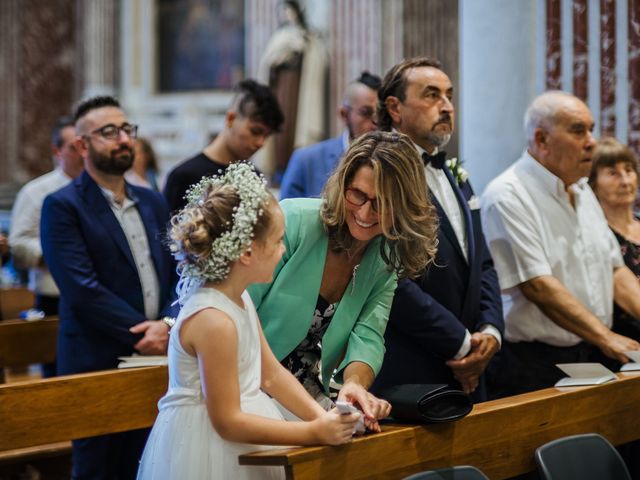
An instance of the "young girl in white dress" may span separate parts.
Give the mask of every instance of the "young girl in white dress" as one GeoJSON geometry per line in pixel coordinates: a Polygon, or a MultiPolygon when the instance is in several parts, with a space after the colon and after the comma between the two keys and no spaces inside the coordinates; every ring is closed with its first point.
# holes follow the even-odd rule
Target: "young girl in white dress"
{"type": "Polygon", "coordinates": [[[336,409],[325,412],[273,355],[265,339],[253,304],[245,289],[250,283],[269,282],[283,252],[284,218],[276,200],[266,190],[265,183],[248,164],[240,163],[229,167],[223,176],[205,179],[188,191],[188,205],[172,219],[170,233],[171,249],[178,261],[178,270],[181,276],[178,289],[182,309],[170,333],[169,348],[169,389],[159,403],[159,413],[142,456],[138,479],[241,479],[284,478],[283,467],[239,466],[238,455],[263,449],[267,445],[343,444],[350,441],[359,414],[341,415],[336,409]],[[274,398],[305,422],[285,422],[270,396],[274,398]]]}

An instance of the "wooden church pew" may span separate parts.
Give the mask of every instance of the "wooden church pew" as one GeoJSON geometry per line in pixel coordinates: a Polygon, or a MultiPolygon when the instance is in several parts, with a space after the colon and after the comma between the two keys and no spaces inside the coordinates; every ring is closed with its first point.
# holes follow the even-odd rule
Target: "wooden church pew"
{"type": "Polygon", "coordinates": [[[24,287],[8,287],[6,288],[0,288],[0,320],[2,320],[18,318],[20,312],[33,307],[34,303],[34,294],[28,289],[24,287]]]}
{"type": "Polygon", "coordinates": [[[58,327],[58,317],[47,317],[41,320],[32,321],[16,320],[6,320],[0,322],[0,383],[5,383],[5,367],[23,367],[33,364],[54,362],[56,355],[56,347],[58,327]]]}
{"type": "Polygon", "coordinates": [[[600,433],[616,446],[640,438],[640,374],[619,374],[619,380],[594,387],[577,387],[561,390],[552,388],[477,405],[469,416],[452,423],[421,426],[384,426],[381,434],[365,436],[344,447],[320,447],[285,449],[242,455],[239,462],[244,465],[283,465],[289,479],[345,478],[354,479],[368,479],[399,478],[424,470],[448,466],[468,464],[480,468],[490,479],[506,479],[534,470],[533,454],[537,447],[553,439],[568,435],[590,432],[600,433]]]}
{"type": "Polygon", "coordinates": [[[168,379],[167,367],[148,367],[136,369],[114,370],[0,385],[0,465],[20,464],[55,457],[62,460],[48,460],[58,465],[70,460],[71,443],[73,439],[152,426],[157,413],[157,402],[166,391],[168,379]]]}
{"type": "MultiPolygon", "coordinates": [[[[640,438],[640,374],[621,374],[619,380],[598,386],[559,390],[549,389],[477,405],[468,417],[453,423],[422,426],[385,425],[383,433],[363,437],[346,446],[283,449],[244,455],[238,460],[245,465],[283,465],[289,478],[299,479],[312,478],[398,478],[422,470],[450,465],[471,464],[481,469],[492,479],[508,478],[534,470],[533,452],[538,445],[562,436],[587,432],[599,432],[616,445],[640,438]]],[[[0,453],[15,449],[150,426],[156,417],[156,403],[167,388],[167,367],[149,367],[137,369],[108,371],[0,385],[0,453]]]]}

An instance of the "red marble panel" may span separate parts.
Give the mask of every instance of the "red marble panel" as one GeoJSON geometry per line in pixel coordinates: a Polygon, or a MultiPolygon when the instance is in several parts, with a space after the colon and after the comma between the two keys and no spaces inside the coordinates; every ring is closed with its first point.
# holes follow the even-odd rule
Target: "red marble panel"
{"type": "Polygon", "coordinates": [[[629,145],[634,151],[637,156],[640,155],[640,0],[628,0],[628,53],[629,57],[628,61],[629,83],[629,130],[628,141],[629,145]]]}
{"type": "Polygon", "coordinates": [[[588,93],[588,5],[587,0],[573,0],[572,8],[573,14],[573,93],[586,102],[588,93]]]}
{"type": "Polygon", "coordinates": [[[616,120],[615,104],[616,100],[615,90],[616,86],[616,34],[615,15],[616,7],[615,0],[600,0],[600,28],[601,32],[600,39],[600,96],[600,110],[601,136],[615,136],[616,120]]]}
{"type": "Polygon", "coordinates": [[[546,0],[546,85],[548,89],[562,89],[561,76],[562,70],[561,65],[562,57],[561,34],[561,0],[546,0]]]}

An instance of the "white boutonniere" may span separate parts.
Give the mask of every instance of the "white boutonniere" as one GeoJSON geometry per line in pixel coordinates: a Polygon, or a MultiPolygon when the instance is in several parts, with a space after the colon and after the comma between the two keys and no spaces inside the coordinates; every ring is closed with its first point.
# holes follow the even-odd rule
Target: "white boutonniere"
{"type": "Polygon", "coordinates": [[[476,210],[480,209],[480,202],[479,198],[475,195],[471,195],[473,196],[468,200],[468,205],[470,210],[476,210]]]}
{"type": "Polygon", "coordinates": [[[467,170],[462,167],[462,162],[456,158],[446,159],[445,163],[446,167],[450,169],[459,186],[466,182],[468,180],[469,174],[467,170]]]}

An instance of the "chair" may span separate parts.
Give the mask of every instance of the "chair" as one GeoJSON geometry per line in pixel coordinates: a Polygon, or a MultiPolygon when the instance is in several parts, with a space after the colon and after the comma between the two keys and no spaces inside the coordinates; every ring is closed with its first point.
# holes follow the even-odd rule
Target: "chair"
{"type": "Polygon", "coordinates": [[[631,477],[622,458],[615,448],[601,435],[592,433],[565,437],[550,442],[536,449],[535,460],[542,480],[570,480],[574,479],[587,480],[631,480],[631,477]]]}
{"type": "Polygon", "coordinates": [[[481,471],[474,467],[470,466],[456,466],[454,467],[445,468],[422,472],[404,478],[404,480],[489,480],[481,471]]]}

